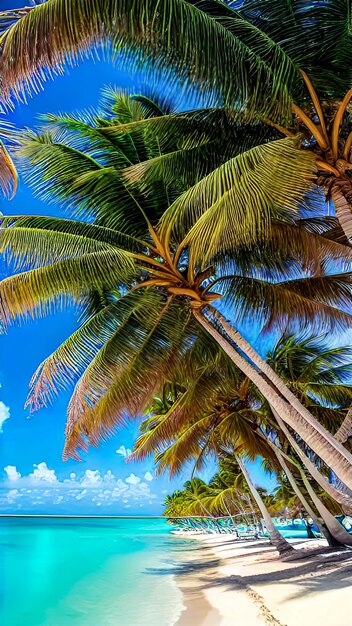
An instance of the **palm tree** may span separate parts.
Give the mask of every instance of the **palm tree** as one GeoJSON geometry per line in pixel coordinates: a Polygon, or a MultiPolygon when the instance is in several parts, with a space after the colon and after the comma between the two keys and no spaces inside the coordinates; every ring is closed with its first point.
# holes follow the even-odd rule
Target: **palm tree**
{"type": "Polygon", "coordinates": [[[207,516],[211,517],[211,514],[206,505],[209,490],[208,485],[201,479],[195,477],[185,482],[182,492],[182,499],[183,515],[190,516],[207,516]]]}
{"type": "MultiPolygon", "coordinates": [[[[186,376],[187,366],[179,374],[183,384],[178,395],[173,400],[173,407],[168,405],[163,415],[160,406],[157,417],[153,415],[147,419],[143,425],[140,436],[135,445],[134,458],[141,459],[154,452],[158,472],[166,470],[172,475],[178,472],[193,457],[196,470],[200,470],[210,454],[215,452],[217,456],[224,454],[224,446],[231,449],[235,446],[238,454],[249,454],[253,460],[259,455],[275,464],[275,460],[279,460],[279,470],[283,469],[292,487],[306,510],[315,521],[331,544],[334,538],[341,543],[351,543],[351,538],[311,489],[301,466],[287,455],[282,447],[287,437],[292,448],[321,487],[350,511],[351,499],[331,485],[293,439],[285,425],[279,424],[285,435],[283,442],[278,442],[279,448],[266,436],[275,426],[269,408],[260,396],[248,384],[248,380],[237,377],[238,382],[236,388],[233,383],[233,374],[229,379],[227,373],[221,369],[221,362],[208,365],[208,372],[202,368],[201,386],[202,402],[194,404],[193,382],[196,375],[186,376]],[[322,527],[314,511],[299,487],[284,459],[299,472],[310,495],[324,522],[326,529],[322,527]]],[[[197,368],[197,354],[192,354],[193,362],[189,366],[197,368]]],[[[345,349],[341,349],[342,356],[345,349]]]]}
{"type": "Polygon", "coordinates": [[[285,383],[319,420],[331,433],[341,426],[352,400],[352,371],[351,367],[352,351],[352,346],[328,348],[327,337],[323,336],[315,338],[309,337],[300,337],[284,334],[276,343],[272,350],[268,354],[267,359],[270,365],[285,383]]]}
{"type": "MultiPolygon", "coordinates": [[[[164,225],[167,230],[186,229],[195,249],[204,261],[220,250],[228,249],[229,243],[242,232],[248,240],[266,234],[269,222],[268,205],[297,207],[305,190],[318,188],[335,201],[336,210],[347,239],[351,238],[349,161],[352,137],[346,112],[351,93],[349,80],[350,72],[340,52],[351,45],[348,6],[344,5],[337,21],[332,6],[314,0],[302,15],[299,6],[289,10],[279,1],[256,6],[247,0],[238,11],[217,0],[203,2],[180,0],[155,0],[135,3],[131,0],[103,2],[96,0],[87,6],[65,0],[49,0],[34,9],[3,14],[2,56],[1,65],[4,99],[12,92],[18,97],[23,90],[36,88],[44,78],[44,67],[53,73],[65,61],[75,64],[78,51],[88,53],[90,48],[108,39],[129,59],[168,71],[169,82],[174,84],[175,77],[188,85],[196,85],[210,94],[208,100],[225,108],[215,110],[215,120],[229,112],[232,119],[241,126],[242,136],[248,136],[256,122],[259,141],[268,141],[267,130],[278,132],[268,146],[259,143],[254,150],[245,143],[237,157],[230,159],[203,180],[169,211],[164,225]],[[40,44],[34,47],[28,33],[35,33],[40,44]],[[322,96],[320,101],[307,72],[322,96]],[[291,35],[282,39],[283,28],[291,35]],[[291,137],[299,132],[299,140],[291,137]],[[199,55],[199,41],[203,49],[199,55]]],[[[340,459],[340,474],[346,475],[350,459],[341,445],[323,433],[305,409],[227,321],[222,320],[222,328],[268,377],[292,408],[286,418],[295,428],[308,431],[311,446],[319,445],[321,456],[340,459]]],[[[152,178],[162,170],[184,172],[190,164],[183,147],[166,159],[157,159],[147,169],[152,178]]],[[[163,132],[179,134],[185,118],[171,115],[157,123],[163,132]]],[[[208,121],[213,138],[219,127],[214,120],[214,109],[200,112],[202,119],[208,121]]],[[[145,174],[145,166],[130,171],[132,180],[145,174]]],[[[199,320],[216,339],[216,334],[201,316],[199,320]]],[[[349,287],[344,293],[348,307],[350,302],[349,287]]],[[[122,130],[118,127],[107,132],[117,134],[122,130]]]]}
{"type": "Polygon", "coordinates": [[[234,515],[243,519],[247,519],[248,515],[255,519],[257,512],[253,507],[248,492],[254,497],[255,506],[264,516],[271,539],[281,554],[292,551],[292,547],[282,537],[273,524],[264,501],[264,497],[259,493],[264,491],[254,486],[245,467],[241,468],[242,461],[237,462],[234,458],[226,458],[220,462],[219,471],[212,479],[208,485],[198,478],[194,478],[186,482],[182,491],[177,491],[165,499],[165,507],[164,514],[168,517],[180,517],[194,515],[224,515],[232,520],[234,515]]]}
{"type": "MultiPolygon", "coordinates": [[[[179,244],[163,226],[156,232],[157,224],[172,200],[171,208],[183,201],[199,171],[195,168],[192,181],[179,171],[175,179],[160,177],[151,181],[148,190],[126,183],[124,169],[163,156],[163,145],[150,128],[138,125],[143,118],[164,119],[162,107],[141,96],[129,98],[109,92],[105,116],[49,116],[47,129],[38,135],[26,133],[20,153],[32,166],[30,175],[42,197],[62,200],[80,219],[89,217],[90,222],[31,216],[2,218],[2,247],[15,257],[17,270],[35,267],[3,281],[1,289],[4,322],[20,315],[48,310],[55,301],[73,298],[86,306],[92,302],[92,294],[97,294],[100,308],[56,351],[39,368],[33,379],[30,403],[37,407],[48,401],[59,387],[66,385],[81,375],[70,404],[67,431],[66,453],[72,454],[78,446],[84,448],[112,432],[122,419],[124,411],[139,412],[158,384],[181,358],[200,331],[197,321],[252,380],[289,425],[328,463],[345,483],[352,485],[350,469],[352,458],[348,451],[327,432],[216,309],[209,304],[225,294],[224,303],[235,305],[238,318],[253,310],[264,316],[267,326],[297,317],[304,325],[320,319],[339,325],[348,324],[351,315],[341,309],[349,289],[349,273],[336,273],[336,265],[342,268],[351,254],[351,248],[335,241],[336,231],[323,219],[323,235],[311,233],[312,221],[280,216],[274,206],[272,228],[259,248],[249,246],[246,235],[224,253],[208,258],[211,264],[207,269],[200,265],[196,250],[186,236],[179,244]],[[321,262],[320,278],[307,270],[316,263],[317,253],[321,262]],[[247,354],[247,359],[234,347],[232,340],[247,354]],[[326,269],[333,259],[335,275],[326,269]],[[150,311],[149,320],[141,311],[150,311]],[[213,291],[221,283],[220,293],[213,291]],[[269,385],[263,374],[271,378],[269,385]]],[[[283,139],[279,146],[300,158],[305,154],[295,149],[290,139],[283,139]]],[[[180,138],[170,137],[165,149],[174,152],[180,138]]],[[[258,154],[252,153],[251,159],[261,159],[267,147],[260,145],[258,154]]],[[[217,149],[208,153],[206,168],[213,162],[217,149]]],[[[303,179],[300,171],[294,181],[304,189],[303,179]]],[[[287,177],[286,199],[292,193],[287,177]]],[[[226,128],[221,141],[227,142],[226,128]]]]}
{"type": "Polygon", "coordinates": [[[235,472],[235,467],[233,463],[229,466],[226,459],[219,459],[219,470],[209,483],[209,496],[207,501],[207,505],[210,511],[218,516],[227,516],[231,521],[234,529],[235,529],[238,518],[248,524],[253,520],[257,521],[257,513],[250,498],[247,485],[242,479],[244,475],[239,471],[235,472]]]}
{"type": "Polygon", "coordinates": [[[236,460],[245,478],[251,493],[260,510],[270,537],[272,543],[278,551],[280,555],[285,555],[293,551],[294,549],[280,533],[273,524],[271,517],[265,504],[251,478],[247,468],[240,456],[235,456],[236,460]]]}
{"type": "MultiPolygon", "coordinates": [[[[351,403],[352,394],[351,347],[344,347],[326,348],[326,338],[300,338],[284,335],[277,342],[273,349],[268,355],[268,360],[279,375],[309,409],[330,432],[334,433],[345,423],[346,413],[351,403]]],[[[344,496],[337,491],[330,483],[325,480],[319,469],[321,461],[308,450],[301,450],[296,441],[296,450],[304,464],[309,466],[309,471],[326,491],[344,506],[344,496]]],[[[344,444],[349,445],[347,435],[344,444]]]]}
{"type": "Polygon", "coordinates": [[[245,402],[248,391],[248,385],[246,381],[233,390],[230,399],[226,398],[225,380],[231,390],[231,381],[227,381],[223,371],[219,371],[219,364],[215,370],[210,366],[208,385],[202,387],[204,408],[192,401],[196,396],[183,391],[172,407],[162,414],[159,406],[158,417],[152,416],[142,423],[141,434],[135,445],[133,458],[141,459],[154,452],[158,472],[168,470],[171,476],[178,472],[192,458],[196,460],[195,469],[200,469],[212,450],[228,459],[229,456],[221,446],[231,447],[230,441],[238,452],[231,460],[231,469],[226,465],[219,474],[227,483],[232,483],[224,489],[209,495],[207,507],[228,507],[229,499],[232,505],[238,496],[239,488],[243,488],[243,478],[264,519],[272,543],[282,556],[293,550],[292,546],[286,541],[275,527],[262,497],[251,479],[240,455],[244,450],[252,455],[264,450],[269,458],[273,456],[266,442],[253,437],[254,433],[247,424],[252,411],[245,402]],[[237,465],[239,470],[234,476],[234,469],[237,465]],[[230,471],[230,481],[227,475],[230,471]]]}
{"type": "MultiPolygon", "coordinates": [[[[310,184],[317,184],[334,202],[336,212],[347,238],[352,237],[350,162],[352,139],[348,107],[351,96],[351,71],[347,61],[352,44],[349,3],[335,4],[330,0],[323,5],[319,0],[314,0],[302,11],[300,5],[289,6],[278,0],[268,3],[245,1],[238,7],[215,0],[146,0],[137,3],[132,0],[95,0],[84,6],[77,0],[48,0],[43,4],[32,8],[6,12],[1,15],[2,33],[1,64],[3,99],[8,98],[11,92],[18,98],[23,92],[36,90],[46,77],[45,68],[51,75],[60,70],[64,63],[75,64],[80,55],[88,55],[92,47],[99,47],[103,41],[109,40],[125,58],[136,65],[147,64],[149,69],[158,68],[167,72],[171,84],[178,80],[189,86],[195,85],[208,92],[209,100],[232,109],[234,115],[242,119],[257,119],[286,136],[299,132],[303,135],[302,148],[317,168],[310,184]],[[33,46],[33,36],[38,44],[33,46]]],[[[213,216],[209,216],[208,227],[212,230],[213,216]]]]}
{"type": "Polygon", "coordinates": [[[169,518],[178,518],[184,516],[185,508],[185,498],[183,490],[177,490],[171,494],[167,494],[165,498],[164,505],[164,515],[169,518]]]}
{"type": "MultiPolygon", "coordinates": [[[[301,476],[304,484],[314,504],[334,539],[343,544],[352,545],[352,541],[351,537],[342,526],[330,512],[320,499],[315,493],[306,476],[301,467],[301,476]]],[[[317,481],[319,485],[325,487],[328,494],[333,493],[335,496],[335,491],[333,491],[327,482],[321,483],[321,475],[313,462],[311,462],[303,452],[293,436],[277,414],[276,416],[278,424],[294,451],[307,468],[313,478],[317,481]]],[[[350,498],[345,498],[349,513],[351,511],[350,498]]],[[[344,504],[344,500],[339,498],[339,493],[337,493],[337,501],[344,504]]]]}
{"type": "Polygon", "coordinates": [[[311,477],[308,479],[302,467],[297,461],[288,456],[278,447],[269,442],[276,455],[280,465],[286,477],[292,488],[292,492],[295,493],[304,508],[328,542],[331,546],[345,544],[349,542],[349,538],[342,527],[333,515],[341,513],[341,508],[334,499],[328,496],[329,508],[326,507],[323,501],[327,495],[324,491],[317,495],[316,489],[319,485],[319,481],[313,489],[311,482],[311,477]],[[305,493],[294,476],[288,464],[298,470],[302,482],[305,489],[305,493]],[[319,519],[309,500],[309,497],[321,517],[319,519]]]}
{"type": "MultiPolygon", "coordinates": [[[[340,545],[346,537],[344,536],[341,541],[334,538],[337,533],[338,537],[340,529],[335,526],[336,520],[332,520],[330,517],[331,510],[325,509],[320,520],[316,512],[313,508],[309,498],[316,505],[318,502],[318,497],[316,494],[316,488],[311,488],[310,481],[306,476],[303,469],[296,460],[293,465],[292,456],[285,455],[281,449],[270,443],[275,453],[282,471],[285,482],[290,484],[291,488],[291,494],[295,494],[303,507],[304,511],[308,514],[330,545],[340,545]],[[293,466],[299,472],[303,486],[298,484],[297,476],[294,476],[289,466],[293,466]],[[332,535],[329,528],[334,528],[332,535]],[[328,523],[326,526],[326,519],[328,519],[328,523]]],[[[334,502],[334,507],[338,506],[334,500],[330,501],[330,505],[334,502]]],[[[320,507],[319,514],[324,510],[320,507]]],[[[341,512],[340,506],[338,512],[341,512]]]]}
{"type": "Polygon", "coordinates": [[[282,471],[277,474],[278,485],[273,491],[275,512],[294,518],[301,514],[304,510],[303,504],[293,488],[291,483],[284,472],[282,471]]]}
{"type": "MultiPolygon", "coordinates": [[[[184,463],[188,461],[190,457],[197,456],[196,446],[198,449],[198,458],[203,455],[203,460],[205,460],[204,450],[214,447],[214,436],[215,424],[210,425],[208,420],[208,437],[201,437],[198,424],[198,432],[194,427],[197,423],[193,418],[193,426],[187,425],[175,433],[175,442],[165,445],[165,440],[157,425],[149,419],[147,423],[147,429],[144,425],[142,434],[136,444],[134,457],[141,458],[148,452],[154,451],[151,446],[155,446],[158,465],[157,470],[162,471],[169,467],[170,475],[180,470],[184,463]],[[195,435],[199,437],[198,446],[192,441],[195,435]],[[164,444],[163,452],[158,452],[158,448],[164,444]],[[157,433],[155,438],[155,429],[157,433]]],[[[272,543],[282,556],[290,552],[294,549],[279,532],[274,525],[263,498],[251,479],[248,471],[240,456],[236,455],[232,460],[231,476],[234,484],[215,491],[213,485],[210,493],[206,493],[206,506],[211,510],[216,509],[218,513],[224,507],[226,515],[230,514],[228,507],[232,508],[235,503],[236,510],[240,512],[239,499],[239,477],[244,478],[249,491],[255,502],[264,520],[272,543]],[[234,476],[234,469],[237,465],[240,475],[234,476]]],[[[170,420],[171,415],[167,412],[164,421],[170,420]]],[[[170,440],[171,438],[172,425],[168,430],[170,440]]],[[[204,432],[204,418],[199,420],[202,424],[204,432]]],[[[218,475],[221,477],[226,474],[226,470],[218,475]]],[[[196,503],[199,507],[198,492],[198,488],[196,503]]],[[[224,457],[228,459],[228,454],[224,457]]],[[[201,506],[204,506],[204,500],[201,506]]]]}

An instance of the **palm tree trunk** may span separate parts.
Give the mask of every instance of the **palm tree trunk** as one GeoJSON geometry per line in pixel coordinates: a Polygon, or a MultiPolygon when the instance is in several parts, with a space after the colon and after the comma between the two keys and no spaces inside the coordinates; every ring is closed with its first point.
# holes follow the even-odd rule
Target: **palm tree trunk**
{"type": "MultiPolygon", "coordinates": [[[[288,479],[297,495],[307,511],[315,522],[330,546],[341,545],[341,542],[337,540],[329,530],[329,519],[325,519],[322,514],[321,517],[323,524],[321,523],[297,484],[285,461],[285,459],[294,464],[297,468],[301,475],[304,474],[304,479],[308,480],[305,475],[302,468],[297,461],[294,461],[260,432],[259,434],[265,439],[268,445],[272,448],[285,472],[288,479]]],[[[335,524],[333,524],[333,529],[335,528],[335,524]]]]}
{"type": "Polygon", "coordinates": [[[331,534],[338,543],[351,546],[352,544],[352,537],[334,516],[330,512],[317,495],[311,485],[302,467],[300,470],[303,482],[315,506],[319,512],[331,534]]]}
{"type": "Polygon", "coordinates": [[[352,242],[352,189],[351,180],[347,177],[345,178],[337,179],[334,183],[331,189],[331,197],[334,203],[336,216],[349,242],[352,242]]]}
{"type": "Polygon", "coordinates": [[[273,544],[278,551],[280,555],[284,555],[290,552],[294,551],[294,549],[281,534],[276,528],[273,523],[269,513],[260,495],[252,481],[245,465],[240,457],[235,456],[237,462],[246,480],[248,487],[260,510],[265,522],[270,538],[271,543],[273,544]]]}
{"type": "MultiPolygon", "coordinates": [[[[256,385],[259,390],[280,415],[285,422],[297,432],[307,444],[335,473],[346,485],[352,489],[352,455],[304,408],[277,375],[255,352],[243,338],[237,339],[242,336],[232,329],[233,333],[236,334],[236,343],[245,354],[251,359],[254,352],[256,363],[263,363],[266,367],[261,370],[273,383],[276,388],[269,384],[262,374],[235,349],[227,338],[222,335],[205,316],[201,311],[195,309],[194,316],[202,326],[223,349],[237,367],[256,385]],[[296,404],[302,406],[302,410],[298,411],[291,400],[286,401],[284,396],[293,397],[296,404]],[[280,389],[276,382],[277,378],[280,383],[280,389]],[[309,421],[306,417],[303,413],[308,413],[309,421]]],[[[224,319],[224,325],[221,319],[225,332],[230,336],[227,328],[229,324],[224,319]]]]}
{"type": "Polygon", "coordinates": [[[322,488],[326,492],[343,507],[344,511],[349,514],[352,513],[352,502],[349,496],[338,491],[332,484],[327,481],[314,464],[303,451],[286,426],[276,411],[273,408],[273,412],[278,423],[281,429],[284,433],[290,444],[311,475],[322,488]]]}
{"type": "MultiPolygon", "coordinates": [[[[241,334],[230,325],[222,315],[217,312],[212,306],[212,311],[216,312],[216,316],[225,332],[230,338],[241,350],[259,369],[267,378],[280,394],[319,435],[328,440],[335,450],[341,453],[344,458],[348,460],[349,464],[349,473],[352,474],[352,456],[340,442],[336,443],[336,438],[323,427],[319,422],[291,391],[279,376],[270,366],[251,346],[241,335],[241,334]]],[[[308,441],[308,434],[303,422],[303,429],[305,436],[302,435],[297,428],[293,427],[296,432],[304,439],[311,449],[315,451],[327,464],[330,468],[331,464],[331,459],[329,455],[329,462],[326,462],[322,455],[318,453],[308,441]]],[[[321,442],[318,441],[318,447],[321,442]]],[[[350,478],[352,482],[352,476],[350,478]]]]}
{"type": "Polygon", "coordinates": [[[311,517],[321,533],[326,539],[329,545],[334,546],[340,544],[333,536],[328,528],[327,522],[322,515],[322,518],[325,523],[325,525],[322,524],[314,511],[305,497],[298,485],[292,473],[288,467],[279,449],[272,445],[273,449],[276,448],[274,451],[282,468],[286,474],[287,478],[300,501],[303,505],[306,511],[311,517]]]}
{"type": "Polygon", "coordinates": [[[234,528],[237,539],[239,538],[238,532],[237,530],[235,518],[231,515],[227,506],[226,502],[224,502],[224,506],[226,510],[227,515],[230,519],[231,523],[234,528]]]}
{"type": "Polygon", "coordinates": [[[343,422],[337,431],[334,436],[336,440],[342,443],[344,443],[349,439],[347,438],[352,437],[352,407],[350,407],[343,421],[343,422]]]}
{"type": "MultiPolygon", "coordinates": [[[[315,522],[318,526],[330,546],[344,545],[350,541],[351,536],[341,525],[320,500],[310,484],[309,480],[305,474],[303,469],[299,464],[288,457],[284,452],[280,450],[273,444],[267,440],[267,442],[274,451],[277,456],[281,456],[279,460],[290,482],[289,473],[295,483],[294,479],[284,460],[284,457],[296,466],[300,473],[304,484],[309,494],[311,499],[319,513],[323,522],[323,526],[319,521],[306,499],[299,489],[300,496],[298,496],[315,522]]],[[[295,492],[296,490],[291,482],[295,492]]]]}
{"type": "MultiPolygon", "coordinates": [[[[265,375],[270,382],[287,402],[310,424],[316,428],[324,436],[329,435],[329,439],[335,443],[333,437],[318,421],[291,391],[284,382],[265,360],[260,357],[260,356],[236,329],[232,327],[220,313],[214,307],[210,307],[213,313],[220,323],[226,334],[240,349],[260,371],[261,373],[265,375]]],[[[346,452],[346,450],[340,445],[341,451],[346,452]]]]}

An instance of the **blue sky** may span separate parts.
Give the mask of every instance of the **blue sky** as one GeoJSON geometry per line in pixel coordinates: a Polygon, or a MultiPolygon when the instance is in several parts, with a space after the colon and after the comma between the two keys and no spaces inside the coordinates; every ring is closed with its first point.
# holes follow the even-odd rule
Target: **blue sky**
{"type": "MultiPolygon", "coordinates": [[[[7,513],[95,514],[161,514],[164,495],[180,486],[187,478],[186,473],[171,483],[166,477],[154,478],[152,460],[142,463],[125,463],[126,449],[131,448],[138,431],[138,424],[136,420],[109,441],[104,443],[97,449],[92,448],[81,463],[74,461],[62,462],[61,455],[63,445],[66,410],[69,394],[62,394],[54,405],[30,416],[24,406],[31,376],[40,362],[47,356],[76,328],[77,314],[71,309],[43,319],[12,326],[0,340],[0,512],[7,513]]],[[[76,68],[67,70],[64,77],[57,77],[55,81],[48,81],[44,90],[24,104],[18,104],[8,117],[19,127],[36,125],[40,113],[63,111],[70,112],[97,105],[100,91],[104,86],[112,84],[121,87],[130,87],[132,91],[142,88],[145,83],[141,75],[133,75],[108,63],[87,61],[76,68]]],[[[60,206],[45,206],[44,202],[35,199],[31,190],[20,181],[18,193],[11,202],[0,199],[0,211],[4,214],[60,214],[60,206]]],[[[273,481],[262,475],[258,465],[252,465],[252,476],[264,486],[273,486],[273,481]]],[[[5,3],[4,9],[24,5],[24,3],[14,1],[5,3]]],[[[204,478],[210,477],[215,469],[210,465],[204,478]]]]}

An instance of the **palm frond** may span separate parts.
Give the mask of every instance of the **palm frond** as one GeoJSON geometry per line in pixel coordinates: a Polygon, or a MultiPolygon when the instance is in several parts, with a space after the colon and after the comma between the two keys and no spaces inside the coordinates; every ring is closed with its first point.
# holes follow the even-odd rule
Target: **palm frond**
{"type": "Polygon", "coordinates": [[[258,146],[230,160],[183,194],[164,214],[161,221],[161,232],[163,236],[174,236],[178,241],[183,240],[184,245],[190,244],[194,258],[202,258],[205,263],[213,255],[230,248],[236,235],[239,244],[251,244],[262,240],[269,231],[271,220],[286,211],[296,211],[302,197],[312,183],[313,172],[315,168],[313,155],[298,148],[295,139],[287,138],[258,146]],[[227,233],[232,234],[229,242],[227,233]]]}
{"type": "Polygon", "coordinates": [[[58,232],[52,232],[42,229],[23,227],[17,226],[4,228],[0,227],[0,252],[5,253],[7,260],[11,261],[16,272],[24,270],[37,268],[42,266],[91,253],[115,250],[112,246],[95,240],[73,234],[58,232]]]}
{"type": "Polygon", "coordinates": [[[80,221],[37,215],[39,216],[0,216],[0,251],[7,254],[10,261],[14,262],[17,270],[21,268],[40,266],[66,258],[80,256],[87,253],[118,248],[130,252],[146,252],[145,243],[130,235],[111,229],[80,221]]]}
{"type": "Polygon", "coordinates": [[[240,108],[245,108],[249,114],[256,115],[259,109],[264,114],[278,118],[287,118],[289,109],[289,87],[297,76],[297,70],[279,48],[274,46],[262,32],[253,28],[235,12],[231,12],[236,27],[232,33],[226,23],[203,10],[201,4],[179,0],[150,0],[142,3],[131,0],[95,0],[88,3],[68,0],[49,0],[12,23],[2,36],[1,70],[4,100],[12,93],[18,98],[26,92],[37,91],[46,77],[45,68],[50,76],[62,70],[65,63],[74,65],[81,56],[85,57],[104,40],[112,40],[114,45],[127,59],[133,57],[142,64],[166,70],[172,82],[176,72],[178,78],[191,85],[201,85],[202,89],[217,93],[225,101],[235,103],[240,108]],[[30,35],[35,32],[39,46],[33,46],[30,35]],[[202,41],[202,53],[200,58],[198,46],[202,41]]]}
{"type": "MultiPolygon", "coordinates": [[[[53,114],[49,113],[41,117],[44,123],[37,134],[35,138],[40,141],[40,135],[50,137],[51,143],[65,145],[85,154],[96,160],[102,165],[106,167],[113,167],[116,169],[121,169],[131,164],[129,151],[124,150],[124,142],[115,140],[104,133],[104,126],[100,125],[97,115],[93,115],[89,112],[84,112],[84,114],[77,115],[67,114],[53,114]]],[[[22,139],[22,145],[26,146],[26,139],[33,139],[33,135],[32,137],[24,135],[22,139]]],[[[21,156],[21,151],[19,150],[19,156],[26,157],[26,150],[21,156]]],[[[136,155],[135,149],[133,154],[136,155]]]]}
{"type": "MultiPolygon", "coordinates": [[[[123,296],[116,302],[111,302],[100,311],[92,316],[70,336],[48,357],[39,365],[30,382],[30,389],[26,405],[30,406],[32,411],[48,405],[61,390],[70,387],[83,373],[98,353],[116,332],[118,328],[122,327],[130,317],[133,311],[137,311],[142,304],[140,294],[130,292],[123,296]]],[[[143,306],[150,305],[151,301],[144,297],[143,306]]]]}
{"type": "MultiPolygon", "coordinates": [[[[156,449],[153,444],[149,439],[148,444],[150,452],[158,452],[155,459],[158,475],[167,470],[171,478],[181,471],[184,465],[193,459],[197,459],[202,448],[202,444],[211,431],[211,427],[214,421],[214,415],[208,415],[183,429],[175,430],[166,443],[170,445],[164,445],[164,449],[160,448],[160,443],[154,436],[154,442],[158,441],[158,446],[156,449]],[[170,444],[171,439],[174,439],[174,443],[170,444]]],[[[142,435],[136,442],[133,458],[141,458],[141,452],[145,447],[146,435],[142,435]]]]}
{"type": "Polygon", "coordinates": [[[219,280],[221,276],[240,272],[247,276],[251,276],[274,282],[298,278],[305,274],[319,275],[324,268],[339,268],[342,272],[347,270],[351,267],[352,253],[352,248],[319,235],[310,233],[300,226],[300,221],[289,223],[275,221],[271,223],[270,229],[265,239],[257,246],[249,245],[245,242],[239,246],[237,233],[227,233],[227,239],[229,248],[221,254],[216,255],[212,261],[216,267],[219,280]]]}
{"type": "Polygon", "coordinates": [[[248,122],[244,119],[239,119],[236,110],[229,108],[199,108],[197,109],[132,121],[128,123],[115,125],[111,123],[100,130],[110,140],[117,139],[126,133],[131,133],[142,130],[157,138],[162,150],[166,152],[175,145],[179,148],[188,149],[214,141],[222,137],[229,144],[233,144],[232,148],[240,152],[254,145],[258,145],[266,140],[279,137],[278,132],[266,124],[258,120],[248,122]]]}
{"type": "Polygon", "coordinates": [[[349,0],[327,0],[322,3],[318,0],[313,0],[308,3],[303,0],[296,2],[281,2],[281,0],[245,0],[241,5],[239,12],[262,31],[279,44],[292,60],[308,73],[320,91],[326,98],[343,96],[351,82],[351,69],[347,59],[350,57],[352,46],[350,5],[349,0]]]}
{"type": "Polygon", "coordinates": [[[182,314],[178,307],[154,292],[155,304],[146,323],[144,312],[134,313],[124,326],[123,335],[118,329],[89,366],[77,384],[69,405],[64,456],[75,454],[75,449],[82,446],[87,449],[81,434],[87,434],[90,443],[95,444],[101,439],[112,434],[126,411],[133,415],[137,414],[145,408],[160,385],[160,381],[169,375],[173,368],[175,362],[181,363],[186,346],[182,346],[182,337],[189,322],[189,315],[187,311],[182,314]]]}
{"type": "Polygon", "coordinates": [[[158,181],[162,181],[166,186],[179,183],[181,191],[190,186],[195,184],[205,176],[218,167],[228,159],[233,151],[230,147],[228,155],[218,149],[223,146],[223,142],[207,144],[185,150],[183,148],[175,151],[160,155],[129,167],[124,170],[124,174],[126,181],[134,185],[138,184],[140,188],[148,193],[152,193],[153,185],[158,181]]]}
{"type": "Polygon", "coordinates": [[[130,96],[131,102],[139,102],[144,118],[148,119],[157,117],[172,113],[175,109],[174,105],[155,91],[155,92],[147,94],[148,93],[137,93],[130,96]]]}
{"type": "Polygon", "coordinates": [[[14,164],[12,159],[9,153],[2,142],[0,140],[0,189],[5,197],[6,195],[11,199],[15,194],[17,189],[18,183],[18,178],[17,171],[14,164]]]}
{"type": "Polygon", "coordinates": [[[340,380],[340,372],[342,376],[350,370],[350,374],[352,378],[352,346],[337,346],[339,347],[322,350],[320,348],[320,353],[309,361],[301,372],[297,380],[301,382],[320,381],[328,382],[326,377],[334,377],[336,382],[340,380]],[[346,372],[344,366],[346,366],[346,372]]]}
{"type": "Polygon", "coordinates": [[[78,257],[57,262],[31,271],[20,273],[5,279],[0,284],[1,313],[3,321],[7,323],[19,316],[25,317],[29,315],[48,313],[52,305],[76,298],[95,288],[114,287],[121,283],[128,282],[134,277],[134,263],[131,255],[121,250],[115,249],[86,254],[78,257]]]}
{"type": "Polygon", "coordinates": [[[320,384],[314,384],[314,382],[304,385],[304,390],[308,397],[310,397],[315,401],[328,408],[332,408],[336,407],[343,408],[347,407],[351,404],[352,396],[352,387],[351,382],[349,385],[337,384],[324,384],[322,380],[320,384]]]}
{"type": "Polygon", "coordinates": [[[352,317],[349,311],[351,282],[350,273],[319,277],[310,277],[276,283],[240,276],[224,282],[222,286],[216,285],[217,290],[224,293],[224,303],[234,307],[236,316],[240,320],[244,320],[255,311],[264,324],[264,331],[269,332],[275,325],[284,331],[289,323],[293,324],[298,321],[301,329],[305,327],[312,329],[340,328],[344,329],[351,324],[352,317]]]}
{"type": "Polygon", "coordinates": [[[138,230],[139,225],[145,223],[138,206],[138,202],[126,189],[117,170],[112,167],[105,167],[97,160],[86,154],[67,145],[54,143],[50,135],[38,136],[33,136],[24,141],[18,152],[18,157],[22,166],[24,178],[30,185],[35,187],[35,194],[42,199],[49,203],[58,201],[73,212],[79,218],[93,218],[101,225],[109,227],[121,226],[120,231],[127,224],[125,213],[126,205],[135,213],[136,221],[136,227],[130,228],[129,234],[135,234],[138,230]]]}

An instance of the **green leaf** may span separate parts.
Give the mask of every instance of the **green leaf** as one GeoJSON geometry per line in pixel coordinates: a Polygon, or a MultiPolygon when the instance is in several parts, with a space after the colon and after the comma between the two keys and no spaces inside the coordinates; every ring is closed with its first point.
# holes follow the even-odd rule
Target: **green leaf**
{"type": "Polygon", "coordinates": [[[284,330],[288,324],[293,325],[298,322],[300,329],[309,328],[319,329],[326,328],[346,329],[351,323],[352,317],[350,310],[351,275],[347,273],[320,277],[309,277],[281,282],[273,283],[253,278],[238,276],[226,281],[221,289],[225,294],[224,303],[233,306],[237,320],[243,320],[255,312],[265,325],[262,332],[268,332],[276,326],[284,330]]]}
{"type": "Polygon", "coordinates": [[[133,293],[129,292],[118,300],[107,305],[100,311],[91,317],[59,346],[56,350],[39,365],[31,380],[27,404],[33,410],[46,406],[50,403],[61,390],[70,387],[84,372],[99,352],[117,331],[121,331],[132,314],[137,312],[140,307],[150,305],[150,298],[143,297],[137,292],[133,293]]]}
{"type": "Polygon", "coordinates": [[[230,160],[210,174],[178,198],[162,217],[160,231],[163,236],[173,236],[185,246],[189,245],[194,259],[202,259],[203,265],[213,256],[223,251],[229,250],[236,239],[237,245],[261,243],[270,231],[271,222],[285,211],[297,212],[301,199],[312,184],[313,173],[315,169],[315,155],[298,148],[296,139],[287,138],[258,146],[230,160]]]}
{"type": "Polygon", "coordinates": [[[122,282],[128,282],[135,276],[133,257],[124,251],[114,249],[90,253],[61,261],[7,278],[0,283],[1,311],[3,320],[7,323],[19,316],[25,317],[29,315],[49,313],[53,305],[57,305],[81,296],[95,288],[116,287],[122,282]]]}
{"type": "Polygon", "coordinates": [[[248,36],[248,24],[238,13],[230,12],[239,25],[233,34],[221,21],[202,10],[202,5],[180,0],[147,0],[142,3],[135,0],[93,0],[89,2],[78,0],[49,0],[43,4],[35,7],[20,19],[14,22],[3,35],[1,61],[1,70],[4,89],[3,98],[9,97],[10,91],[18,98],[25,92],[37,90],[44,78],[44,67],[53,75],[65,63],[76,64],[78,56],[88,56],[101,41],[112,39],[115,46],[129,58],[134,55],[134,61],[167,71],[170,83],[177,78],[187,84],[201,86],[202,90],[218,93],[222,100],[246,110],[249,115],[256,115],[260,111],[268,116],[288,118],[290,100],[287,87],[294,78],[290,62],[286,63],[285,77],[282,70],[283,53],[270,43],[271,55],[268,55],[268,38],[261,32],[252,28],[248,36]],[[33,46],[30,34],[35,33],[38,46],[33,46]]]}

